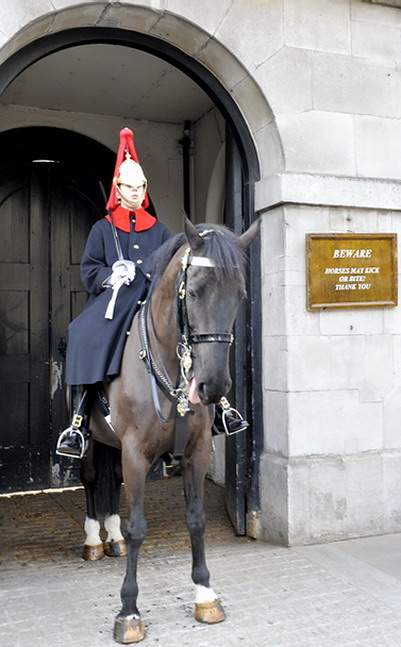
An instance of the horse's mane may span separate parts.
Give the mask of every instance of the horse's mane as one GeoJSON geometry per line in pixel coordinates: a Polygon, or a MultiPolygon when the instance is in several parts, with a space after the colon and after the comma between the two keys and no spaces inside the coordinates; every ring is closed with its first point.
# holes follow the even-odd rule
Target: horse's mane
{"type": "MultiPolygon", "coordinates": [[[[229,282],[238,280],[238,272],[244,274],[245,264],[245,256],[241,248],[236,244],[237,236],[230,230],[224,226],[214,225],[200,224],[196,226],[198,233],[206,232],[203,237],[204,243],[202,251],[202,256],[206,256],[215,262],[217,278],[221,281],[229,282]]],[[[150,292],[154,290],[170,261],[178,250],[182,247],[189,244],[184,233],[180,233],[168,240],[160,247],[148,258],[146,266],[152,278],[152,282],[150,292]]]]}

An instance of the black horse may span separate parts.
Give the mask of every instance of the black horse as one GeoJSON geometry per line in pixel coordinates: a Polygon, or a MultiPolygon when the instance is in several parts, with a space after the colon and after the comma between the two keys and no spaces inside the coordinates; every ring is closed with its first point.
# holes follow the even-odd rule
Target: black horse
{"type": "MultiPolygon", "coordinates": [[[[186,520],[192,545],[192,578],[196,586],[195,618],[201,622],[214,623],[224,621],[225,615],[221,603],[210,586],[209,575],[205,560],[203,495],[204,481],[212,450],[213,405],[218,404],[230,389],[229,350],[232,339],[232,329],[238,307],[245,294],[245,252],[258,233],[259,220],[238,238],[226,227],[201,225],[195,226],[185,220],[185,232],[167,241],[154,255],[151,266],[152,284],[147,300],[135,317],[128,335],[123,356],[120,375],[105,387],[110,408],[108,422],[97,407],[93,407],[90,423],[92,439],[113,446],[109,451],[116,460],[103,462],[99,469],[107,471],[109,490],[100,492],[107,533],[106,554],[125,554],[125,544],[121,533],[118,512],[119,489],[123,477],[128,511],[125,532],[127,555],[127,569],[121,592],[122,607],[115,620],[114,639],[121,643],[140,642],[146,633],[137,607],[137,569],[138,553],[146,533],[144,506],[145,482],[149,471],[162,455],[170,453],[180,457],[183,473],[186,504],[186,520]],[[122,474],[118,469],[121,449],[122,474]]],[[[82,461],[81,477],[87,494],[88,514],[86,521],[86,558],[96,559],[104,555],[94,503],[95,459],[106,455],[92,441],[88,454],[82,461]]]]}

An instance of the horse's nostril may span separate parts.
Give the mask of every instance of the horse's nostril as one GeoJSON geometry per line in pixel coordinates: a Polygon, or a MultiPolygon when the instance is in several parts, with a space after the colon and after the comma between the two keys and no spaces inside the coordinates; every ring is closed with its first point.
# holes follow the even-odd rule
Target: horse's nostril
{"type": "Polygon", "coordinates": [[[204,405],[212,404],[216,404],[220,401],[221,397],[225,395],[228,391],[231,385],[231,382],[227,383],[225,380],[224,384],[216,385],[218,384],[210,384],[206,381],[197,384],[197,388],[199,396],[201,400],[204,405]]]}

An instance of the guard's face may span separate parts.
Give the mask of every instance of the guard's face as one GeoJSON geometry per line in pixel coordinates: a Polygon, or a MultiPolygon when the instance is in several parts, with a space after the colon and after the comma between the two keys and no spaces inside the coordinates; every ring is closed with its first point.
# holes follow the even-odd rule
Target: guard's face
{"type": "Polygon", "coordinates": [[[133,186],[129,184],[121,183],[119,185],[120,192],[121,204],[124,208],[136,210],[140,207],[144,199],[145,195],[146,188],[144,184],[137,186],[133,186]]]}

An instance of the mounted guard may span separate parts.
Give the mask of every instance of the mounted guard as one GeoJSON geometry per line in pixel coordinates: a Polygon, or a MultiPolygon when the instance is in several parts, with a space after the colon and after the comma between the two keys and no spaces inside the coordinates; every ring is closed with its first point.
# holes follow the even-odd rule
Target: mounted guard
{"type": "Polygon", "coordinates": [[[73,413],[70,426],[60,434],[56,450],[58,454],[81,458],[85,453],[90,433],[88,427],[89,414],[97,392],[97,385],[110,381],[120,372],[121,358],[128,331],[134,315],[147,292],[150,278],[146,271],[146,258],[171,236],[168,228],[147,211],[149,204],[146,177],[139,163],[131,130],[125,127],[120,133],[120,141],[110,195],[106,207],[107,213],[105,217],[94,224],[89,234],[81,262],[81,280],[89,296],[87,303],[82,313],[69,324],[67,339],[65,383],[70,386],[70,409],[73,413]]]}
{"type": "MultiPolygon", "coordinates": [[[[71,424],[59,435],[56,448],[57,454],[81,459],[85,455],[91,435],[89,428],[90,413],[94,404],[101,408],[104,416],[108,420],[108,404],[101,385],[111,382],[120,372],[122,356],[132,320],[139,307],[146,299],[151,277],[146,268],[148,257],[171,237],[166,226],[147,211],[149,204],[147,189],[147,180],[138,160],[132,131],[125,127],[120,133],[120,141],[110,195],[106,207],[107,214],[93,226],[89,234],[81,262],[81,280],[89,296],[87,303],[82,313],[70,323],[67,336],[65,382],[69,388],[69,409],[72,414],[71,424]]],[[[225,398],[219,403],[215,430],[235,433],[248,427],[248,423],[237,410],[233,409],[225,398]]]]}

